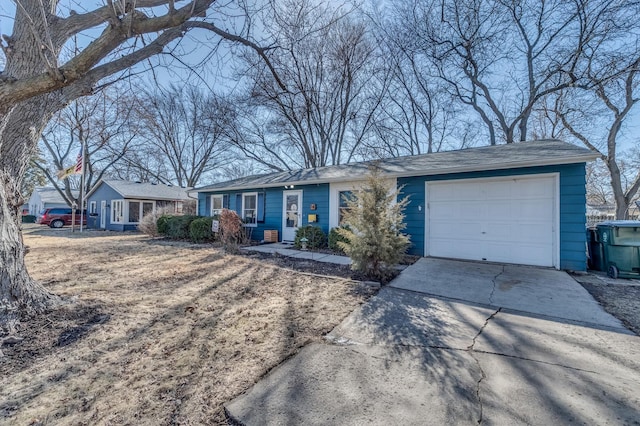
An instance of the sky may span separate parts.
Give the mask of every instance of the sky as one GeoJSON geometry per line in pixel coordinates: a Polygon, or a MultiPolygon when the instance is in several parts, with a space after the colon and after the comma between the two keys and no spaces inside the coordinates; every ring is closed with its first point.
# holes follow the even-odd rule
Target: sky
{"type": "MultiPolygon", "coordinates": [[[[230,93],[243,84],[236,71],[238,61],[234,52],[238,47],[231,48],[229,43],[220,41],[203,31],[198,31],[189,34],[172,47],[175,56],[165,53],[135,66],[131,71],[136,75],[135,79],[151,86],[156,82],[165,86],[172,84],[180,85],[187,81],[204,89],[221,93],[230,93]]],[[[625,150],[637,144],[640,134],[640,108],[636,108],[634,115],[628,121],[625,135],[622,139],[620,145],[625,150]]],[[[0,0],[0,34],[10,34],[12,30],[15,2],[7,0],[0,0]]],[[[65,15],[70,8],[81,13],[105,2],[99,1],[60,0],[60,8],[65,15]]],[[[85,32],[77,41],[81,46],[85,45],[100,33],[100,28],[85,32]]],[[[370,4],[377,9],[378,13],[384,15],[389,6],[386,0],[371,0],[370,4]]],[[[218,25],[227,25],[226,29],[233,30],[234,24],[233,20],[221,21],[218,25]]]]}

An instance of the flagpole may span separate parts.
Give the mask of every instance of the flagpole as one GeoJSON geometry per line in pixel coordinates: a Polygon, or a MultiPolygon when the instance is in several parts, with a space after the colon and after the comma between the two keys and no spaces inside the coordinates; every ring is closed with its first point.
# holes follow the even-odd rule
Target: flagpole
{"type": "Polygon", "coordinates": [[[85,193],[85,162],[86,154],[85,150],[86,146],[85,147],[85,142],[83,139],[82,144],[82,150],[81,148],[82,153],[81,172],[82,172],[81,179],[81,186],[80,190],[81,200],[81,206],[80,227],[80,232],[83,232],[84,211],[85,193]]]}

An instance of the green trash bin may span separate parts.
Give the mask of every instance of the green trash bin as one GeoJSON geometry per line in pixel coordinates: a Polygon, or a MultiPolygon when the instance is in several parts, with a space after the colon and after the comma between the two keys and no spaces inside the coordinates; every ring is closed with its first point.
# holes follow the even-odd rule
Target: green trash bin
{"type": "Polygon", "coordinates": [[[640,221],[620,221],[609,221],[600,223],[596,225],[595,239],[596,239],[593,249],[593,258],[592,262],[599,270],[606,271],[609,276],[613,278],[640,278],[640,221]]]}
{"type": "Polygon", "coordinates": [[[604,262],[603,245],[600,241],[596,227],[587,228],[588,259],[588,268],[592,270],[602,271],[606,271],[606,268],[604,262]]]}

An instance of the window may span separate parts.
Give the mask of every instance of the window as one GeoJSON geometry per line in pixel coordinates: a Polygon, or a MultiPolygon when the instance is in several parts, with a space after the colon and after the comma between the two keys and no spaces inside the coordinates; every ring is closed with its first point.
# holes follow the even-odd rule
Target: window
{"type": "Polygon", "coordinates": [[[123,219],[124,201],[122,200],[112,200],[111,205],[111,223],[123,223],[123,219]]]}
{"type": "Polygon", "coordinates": [[[97,202],[95,201],[91,201],[89,205],[90,206],[89,210],[89,214],[97,214],[97,202]]]}
{"type": "Polygon", "coordinates": [[[127,222],[131,224],[139,223],[143,216],[154,211],[154,202],[148,201],[132,200],[127,201],[127,222]]]}
{"type": "Polygon", "coordinates": [[[353,195],[353,191],[339,191],[338,194],[339,199],[338,206],[338,224],[342,226],[344,218],[344,213],[349,210],[347,201],[351,199],[353,195]]]}
{"type": "Polygon", "coordinates": [[[211,198],[211,210],[210,212],[211,216],[219,216],[222,211],[223,207],[223,195],[219,194],[221,195],[212,195],[211,198]]]}
{"type": "Polygon", "coordinates": [[[257,193],[244,193],[242,199],[242,217],[244,221],[247,226],[257,226],[257,193]]]}
{"type": "Polygon", "coordinates": [[[128,218],[127,222],[132,223],[139,223],[140,219],[140,205],[141,203],[137,201],[129,201],[128,206],[128,218]]]}
{"type": "Polygon", "coordinates": [[[146,216],[148,214],[152,213],[154,210],[154,206],[153,202],[143,202],[142,205],[142,217],[146,216]]]}

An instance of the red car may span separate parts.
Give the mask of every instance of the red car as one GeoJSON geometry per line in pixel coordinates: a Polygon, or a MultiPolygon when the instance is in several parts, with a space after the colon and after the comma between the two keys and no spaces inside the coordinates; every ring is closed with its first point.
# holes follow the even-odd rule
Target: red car
{"type": "MultiPolygon", "coordinates": [[[[72,208],[48,208],[50,209],[45,209],[37,216],[36,223],[48,225],[53,228],[60,228],[66,225],[72,225],[72,208]]],[[[76,226],[80,224],[81,211],[76,209],[75,222],[76,226]]],[[[85,210],[83,218],[83,225],[87,225],[87,215],[85,210]]]]}

